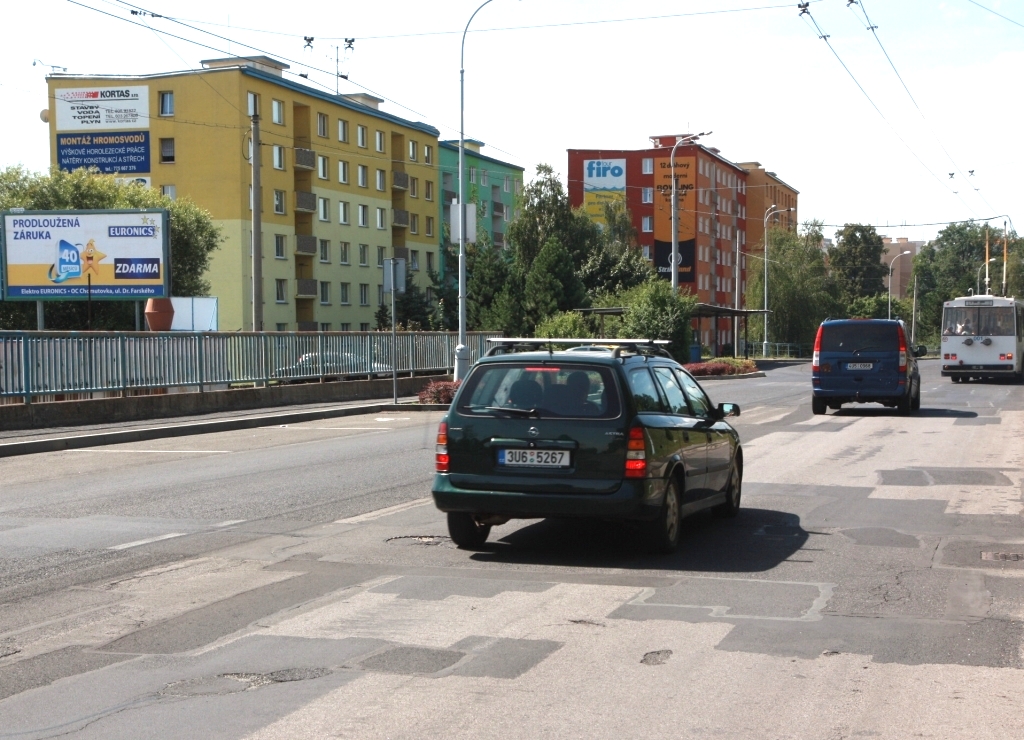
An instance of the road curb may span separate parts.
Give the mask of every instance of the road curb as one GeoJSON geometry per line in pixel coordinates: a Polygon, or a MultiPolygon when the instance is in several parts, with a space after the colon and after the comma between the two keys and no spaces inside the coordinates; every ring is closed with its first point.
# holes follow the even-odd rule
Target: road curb
{"type": "Polygon", "coordinates": [[[766,373],[762,371],[758,371],[756,372],[743,374],[731,375],[705,376],[694,376],[699,383],[709,380],[740,380],[744,379],[766,377],[766,373]]]}
{"type": "Polygon", "coordinates": [[[213,420],[146,428],[57,437],[0,444],[0,458],[39,453],[100,446],[253,428],[264,426],[303,422],[390,411],[444,411],[448,409],[448,405],[430,404],[406,404],[376,403],[363,406],[351,406],[339,408],[267,414],[237,418],[213,420]]]}

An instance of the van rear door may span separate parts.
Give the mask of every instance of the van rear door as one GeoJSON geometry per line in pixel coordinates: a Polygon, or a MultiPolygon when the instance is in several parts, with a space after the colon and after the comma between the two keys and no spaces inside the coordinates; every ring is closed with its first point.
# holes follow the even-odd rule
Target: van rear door
{"type": "Polygon", "coordinates": [[[820,354],[820,389],[868,396],[878,392],[890,393],[898,391],[899,377],[899,341],[897,323],[893,321],[850,320],[823,324],[820,354]]]}

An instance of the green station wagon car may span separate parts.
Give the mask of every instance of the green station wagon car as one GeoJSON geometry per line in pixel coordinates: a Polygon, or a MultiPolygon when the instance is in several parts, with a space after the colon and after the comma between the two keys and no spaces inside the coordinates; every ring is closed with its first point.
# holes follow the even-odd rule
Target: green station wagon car
{"type": "Polygon", "coordinates": [[[474,549],[484,544],[491,528],[515,518],[585,517],[643,521],[653,549],[669,553],[678,547],[681,518],[710,507],[724,517],[736,516],[740,505],[743,459],[738,433],[724,420],[741,412],[736,404],[713,405],[696,380],[654,342],[647,340],[598,340],[614,346],[594,351],[553,351],[552,344],[579,344],[581,340],[536,340],[502,339],[474,366],[459,389],[438,432],[433,499],[440,510],[446,512],[450,537],[460,547],[474,549]]]}

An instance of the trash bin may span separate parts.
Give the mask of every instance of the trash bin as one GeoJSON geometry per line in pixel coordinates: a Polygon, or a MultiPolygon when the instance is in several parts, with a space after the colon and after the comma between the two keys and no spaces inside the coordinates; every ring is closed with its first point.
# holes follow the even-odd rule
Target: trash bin
{"type": "Polygon", "coordinates": [[[690,351],[689,362],[693,363],[697,363],[701,362],[701,344],[690,344],[690,351]]]}

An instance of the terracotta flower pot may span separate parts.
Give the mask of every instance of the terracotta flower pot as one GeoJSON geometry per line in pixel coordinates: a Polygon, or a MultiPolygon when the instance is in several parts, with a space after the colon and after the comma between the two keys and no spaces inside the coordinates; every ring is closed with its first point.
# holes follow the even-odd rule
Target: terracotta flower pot
{"type": "Polygon", "coordinates": [[[149,299],[146,304],[145,311],[145,318],[150,331],[170,331],[171,329],[174,312],[171,300],[167,298],[160,299],[149,299]]]}

